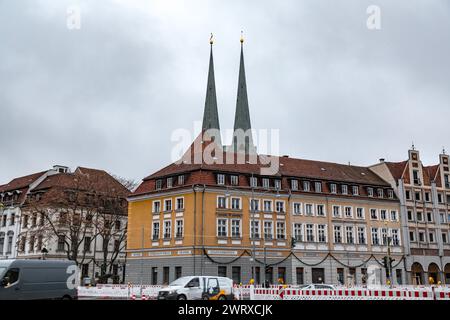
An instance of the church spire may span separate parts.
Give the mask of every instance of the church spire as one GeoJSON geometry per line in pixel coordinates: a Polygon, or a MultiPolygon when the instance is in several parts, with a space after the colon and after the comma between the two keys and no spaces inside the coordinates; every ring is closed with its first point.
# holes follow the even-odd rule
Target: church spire
{"type": "MultiPolygon", "coordinates": [[[[213,54],[213,36],[211,33],[210,42],[210,47],[211,45],[210,53],[209,70],[208,75],[206,96],[202,127],[202,132],[210,129],[216,129],[218,133],[220,129],[218,113],[216,92],[214,71],[213,54]]],[[[214,136],[215,141],[220,147],[221,141],[220,134],[214,136]]]]}
{"type": "Polygon", "coordinates": [[[241,31],[241,37],[240,41],[241,45],[240,61],[237,96],[236,108],[234,126],[234,132],[232,148],[234,152],[241,152],[245,151],[246,154],[251,153],[255,153],[255,148],[253,144],[251,129],[251,124],[249,110],[246,81],[243,48],[244,39],[241,31]]]}

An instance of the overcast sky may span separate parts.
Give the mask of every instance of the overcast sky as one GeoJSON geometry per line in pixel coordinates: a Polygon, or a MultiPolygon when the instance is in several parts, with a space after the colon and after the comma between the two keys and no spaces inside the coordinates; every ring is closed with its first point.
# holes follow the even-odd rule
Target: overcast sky
{"type": "Polygon", "coordinates": [[[300,158],[364,165],[376,163],[381,156],[391,161],[404,160],[413,140],[425,164],[436,163],[443,146],[450,150],[450,0],[353,1],[283,0],[209,1],[59,0],[0,0],[0,185],[15,177],[47,169],[56,164],[100,168],[124,177],[139,180],[171,162],[171,133],[178,128],[193,129],[193,121],[201,121],[204,106],[209,54],[209,34],[213,31],[215,38],[214,53],[216,82],[221,128],[233,127],[238,75],[240,30],[245,32],[245,59],[251,119],[254,129],[280,129],[280,153],[300,158]],[[381,30],[369,30],[366,26],[368,5],[378,5],[381,10],[381,30]],[[67,8],[74,5],[81,9],[81,30],[67,29],[67,8]]]}

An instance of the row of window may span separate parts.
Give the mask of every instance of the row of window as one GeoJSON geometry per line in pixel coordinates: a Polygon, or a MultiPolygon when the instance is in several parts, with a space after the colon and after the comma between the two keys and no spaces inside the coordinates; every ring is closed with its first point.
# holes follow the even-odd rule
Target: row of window
{"type": "MultiPolygon", "coordinates": [[[[250,208],[252,212],[257,212],[261,211],[266,212],[270,212],[285,213],[285,201],[279,200],[251,199],[250,204],[250,208]]],[[[322,216],[322,217],[326,216],[325,204],[315,204],[309,203],[293,202],[292,209],[294,215],[322,216]]],[[[358,206],[356,210],[351,206],[344,206],[332,205],[332,216],[336,218],[342,218],[340,217],[364,219],[365,215],[364,208],[358,206]]],[[[385,220],[398,221],[398,215],[396,210],[378,209],[372,208],[370,211],[370,218],[373,220],[385,220]]],[[[227,197],[218,196],[217,201],[217,208],[222,209],[242,210],[241,198],[237,197],[231,197],[230,205],[227,197]]]]}
{"type": "MultiPolygon", "coordinates": [[[[414,230],[410,230],[409,232],[409,236],[410,242],[415,242],[424,243],[422,244],[428,243],[432,244],[437,243],[437,241],[435,231],[428,231],[428,238],[427,236],[427,232],[424,230],[420,230],[416,231],[414,230]]],[[[446,244],[449,243],[448,240],[448,234],[445,230],[441,232],[442,243],[446,244]]]]}
{"type": "MultiPolygon", "coordinates": [[[[291,190],[296,191],[302,190],[308,192],[313,191],[319,193],[323,192],[322,182],[318,181],[300,181],[296,179],[290,179],[290,186],[291,190]],[[301,190],[300,187],[299,182],[301,182],[301,190]]],[[[250,186],[253,188],[261,187],[267,189],[273,188],[280,191],[282,187],[282,183],[281,179],[258,178],[252,176],[250,179],[250,186]]],[[[359,186],[333,183],[329,183],[329,187],[330,193],[334,194],[351,195],[358,196],[360,193],[359,186]]],[[[393,199],[394,197],[394,193],[392,189],[387,190],[380,188],[367,187],[367,193],[369,197],[374,197],[374,192],[376,191],[378,198],[385,198],[385,194],[387,191],[387,197],[393,199]]],[[[223,174],[217,174],[217,185],[223,185],[227,184],[227,175],[223,174]]],[[[229,183],[233,186],[239,186],[239,175],[229,175],[229,183]]]]}
{"type": "Polygon", "coordinates": [[[3,214],[1,218],[1,227],[12,226],[16,225],[15,224],[15,214],[13,213],[10,215],[9,222],[8,224],[8,216],[7,214],[3,214]]]}
{"type": "MultiPolygon", "coordinates": [[[[171,212],[173,211],[173,201],[170,197],[170,199],[165,199],[161,202],[160,200],[153,201],[153,204],[152,213],[171,212]],[[161,208],[161,205],[163,205],[163,208],[161,208]]],[[[179,197],[175,199],[175,210],[178,211],[184,210],[184,199],[183,197],[179,197]]]]}
{"type": "MultiPolygon", "coordinates": [[[[170,220],[165,220],[164,222],[163,220],[162,229],[161,227],[161,223],[158,221],[153,222],[152,233],[152,240],[156,241],[160,239],[161,238],[165,240],[170,240],[172,237],[172,221],[170,220]]],[[[184,220],[182,219],[178,219],[176,220],[175,221],[175,226],[174,228],[175,238],[183,238],[184,234],[184,220]]]]}
{"type": "MultiPolygon", "coordinates": [[[[423,211],[416,211],[415,215],[413,210],[407,210],[407,215],[408,221],[412,222],[414,222],[412,221],[433,223],[434,222],[433,213],[432,211],[427,211],[424,215],[423,211]]],[[[439,223],[444,224],[448,223],[449,220],[450,222],[450,213],[445,214],[445,212],[439,212],[439,223]]]]}
{"type": "MultiPolygon", "coordinates": [[[[250,235],[252,239],[260,239],[271,240],[275,239],[280,240],[286,240],[286,225],[284,221],[279,221],[275,222],[267,220],[262,222],[258,220],[252,220],[250,223],[250,235]],[[263,234],[260,234],[262,230],[263,234]]],[[[242,220],[237,218],[217,218],[217,237],[222,237],[242,238],[242,220]]]]}
{"type": "Polygon", "coordinates": [[[7,255],[12,253],[14,237],[14,233],[12,232],[8,232],[6,239],[4,233],[0,233],[0,256],[4,255],[5,254],[7,255]],[[5,249],[5,245],[6,243],[6,247],[5,249]]]}
{"type": "MultiPolygon", "coordinates": [[[[405,190],[405,196],[406,200],[415,201],[422,201],[430,203],[432,202],[432,196],[431,192],[427,191],[419,190],[405,190]]],[[[437,193],[437,202],[440,204],[445,204],[444,197],[445,196],[441,193],[437,193]]],[[[450,204],[450,195],[448,195],[447,198],[447,202],[449,202],[450,204]]]]}
{"type": "MultiPolygon", "coordinates": [[[[327,228],[327,224],[293,223],[293,235],[297,242],[307,242],[312,243],[316,242],[320,243],[324,243],[328,242],[327,228]]],[[[333,242],[336,244],[356,244],[365,245],[367,244],[366,231],[366,226],[340,225],[333,225],[333,242]]],[[[377,228],[371,228],[371,235],[372,245],[387,245],[387,241],[391,240],[390,244],[396,246],[400,245],[399,229],[377,228]]]]}
{"type": "Polygon", "coordinates": [[[163,179],[157,179],[155,182],[155,189],[157,190],[161,190],[163,187],[168,188],[172,188],[176,186],[181,186],[185,184],[185,177],[184,175],[180,175],[176,177],[169,177],[165,179],[165,185],[163,179]]]}

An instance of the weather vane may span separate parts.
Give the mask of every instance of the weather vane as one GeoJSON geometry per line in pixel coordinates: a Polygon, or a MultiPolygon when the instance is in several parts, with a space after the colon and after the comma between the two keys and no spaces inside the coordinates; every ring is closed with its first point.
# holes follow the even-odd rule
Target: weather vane
{"type": "Polygon", "coordinates": [[[210,44],[212,45],[214,43],[213,38],[213,33],[211,33],[210,40],[210,44]]]}

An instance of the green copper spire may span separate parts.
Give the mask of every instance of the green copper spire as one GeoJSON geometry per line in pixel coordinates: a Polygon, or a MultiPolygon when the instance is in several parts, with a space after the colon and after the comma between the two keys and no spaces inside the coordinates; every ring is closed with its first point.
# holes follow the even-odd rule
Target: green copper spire
{"type": "MultiPolygon", "coordinates": [[[[210,43],[211,47],[210,54],[209,69],[207,87],[205,103],[204,113],[203,117],[202,130],[205,131],[209,129],[213,129],[220,130],[219,120],[218,113],[216,92],[214,71],[213,54],[213,42],[212,35],[211,33],[210,43]]],[[[215,137],[215,141],[220,147],[221,143],[220,135],[215,137]]]]}
{"type": "Polygon", "coordinates": [[[255,152],[255,148],[253,142],[251,131],[251,124],[248,101],[246,81],[244,61],[243,46],[244,39],[241,36],[241,44],[240,63],[238,85],[236,108],[234,126],[233,151],[237,152],[241,152],[245,151],[246,154],[255,152]],[[242,136],[242,133],[245,133],[245,136],[242,136]]]}

